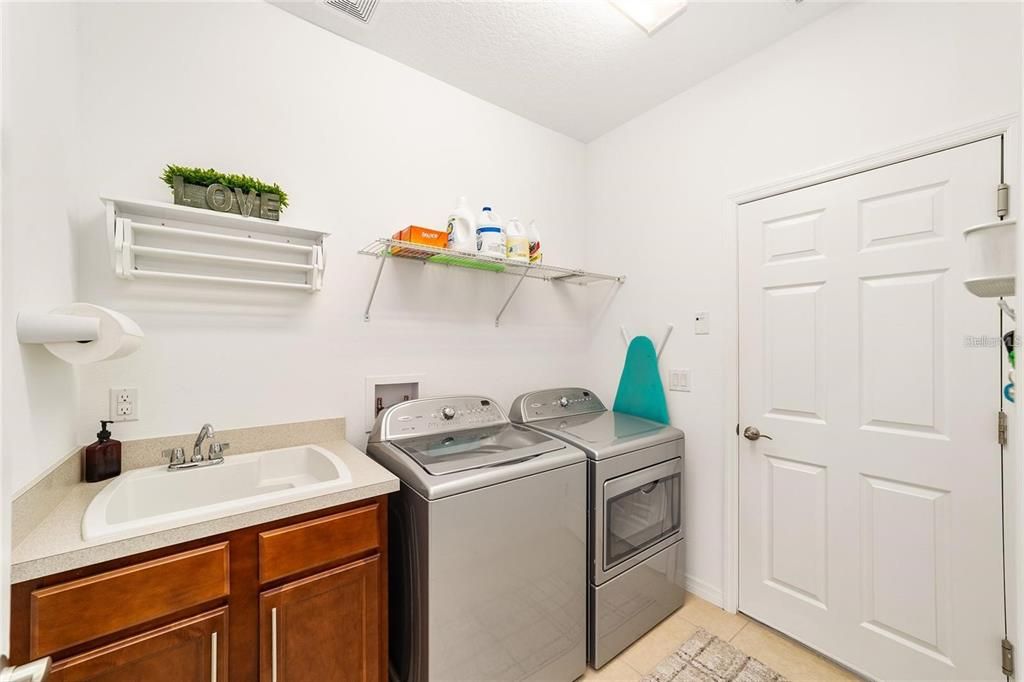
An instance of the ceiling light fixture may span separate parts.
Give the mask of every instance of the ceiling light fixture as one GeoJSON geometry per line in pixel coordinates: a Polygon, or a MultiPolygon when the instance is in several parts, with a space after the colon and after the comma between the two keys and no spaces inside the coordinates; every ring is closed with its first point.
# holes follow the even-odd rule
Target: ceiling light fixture
{"type": "Polygon", "coordinates": [[[612,5],[633,22],[646,31],[649,36],[653,34],[675,18],[684,12],[687,6],[687,0],[608,0],[612,5]]]}

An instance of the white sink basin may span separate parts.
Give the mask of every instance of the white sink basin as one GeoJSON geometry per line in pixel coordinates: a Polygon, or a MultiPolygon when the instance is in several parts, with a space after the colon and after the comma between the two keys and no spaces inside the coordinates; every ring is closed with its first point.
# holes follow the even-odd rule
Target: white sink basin
{"type": "Polygon", "coordinates": [[[82,533],[86,541],[101,539],[112,540],[130,537],[313,497],[345,488],[353,480],[348,467],[334,454],[317,446],[305,445],[281,449],[229,456],[222,464],[190,469],[170,470],[163,466],[132,470],[119,476],[92,500],[83,518],[82,533]]]}

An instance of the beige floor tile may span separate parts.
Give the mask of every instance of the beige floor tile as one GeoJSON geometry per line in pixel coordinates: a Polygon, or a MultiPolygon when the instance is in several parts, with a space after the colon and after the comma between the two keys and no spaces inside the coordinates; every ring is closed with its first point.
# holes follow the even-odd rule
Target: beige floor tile
{"type": "Polygon", "coordinates": [[[691,594],[687,594],[683,607],[677,611],[675,615],[703,628],[707,631],[727,641],[733,638],[749,621],[747,617],[740,614],[731,614],[704,600],[691,594]]]}
{"type": "Polygon", "coordinates": [[[860,678],[780,634],[751,620],[732,640],[731,644],[748,655],[758,659],[794,682],[826,682],[856,680],[860,678]]]}
{"type": "Polygon", "coordinates": [[[624,651],[619,657],[633,669],[642,673],[650,672],[667,656],[682,644],[697,630],[697,626],[678,616],[678,614],[669,617],[624,651]]]}
{"type": "Polygon", "coordinates": [[[581,679],[585,681],[620,682],[635,682],[641,679],[641,674],[628,665],[625,661],[620,658],[616,658],[597,671],[589,668],[581,679]]]}

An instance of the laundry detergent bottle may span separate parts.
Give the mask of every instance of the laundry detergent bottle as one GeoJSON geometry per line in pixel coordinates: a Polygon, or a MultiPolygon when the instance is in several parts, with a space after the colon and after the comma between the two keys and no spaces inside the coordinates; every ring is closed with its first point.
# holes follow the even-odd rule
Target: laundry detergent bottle
{"type": "Polygon", "coordinates": [[[539,231],[536,225],[536,220],[531,220],[526,230],[526,234],[529,244],[529,262],[533,264],[541,264],[543,260],[543,254],[541,246],[540,235],[539,231]]]}
{"type": "Polygon", "coordinates": [[[506,255],[506,237],[499,217],[490,206],[483,206],[476,228],[477,242],[477,249],[480,254],[504,259],[506,255]]]}
{"type": "Polygon", "coordinates": [[[505,227],[506,245],[506,255],[509,260],[526,263],[530,262],[530,246],[526,231],[523,226],[517,218],[512,218],[507,222],[505,227]]]}
{"type": "Polygon", "coordinates": [[[475,219],[466,197],[460,197],[456,208],[450,212],[447,221],[447,248],[465,252],[477,252],[477,241],[475,231],[475,219]]]}

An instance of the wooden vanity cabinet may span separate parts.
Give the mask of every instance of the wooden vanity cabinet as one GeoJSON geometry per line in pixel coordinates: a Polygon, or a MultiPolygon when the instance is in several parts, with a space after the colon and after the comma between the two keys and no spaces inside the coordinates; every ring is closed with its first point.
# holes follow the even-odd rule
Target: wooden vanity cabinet
{"type": "Polygon", "coordinates": [[[12,590],[11,659],[15,665],[49,654],[55,660],[51,679],[57,682],[223,682],[228,679],[243,682],[370,682],[387,679],[387,539],[386,497],[382,496],[13,585],[12,590]]]}
{"type": "Polygon", "coordinates": [[[227,624],[227,607],[175,623],[56,663],[51,672],[49,682],[84,682],[88,681],[119,682],[172,679],[181,682],[203,682],[228,679],[227,624]]]}
{"type": "Polygon", "coordinates": [[[260,598],[260,682],[321,682],[327,680],[376,680],[384,678],[380,655],[382,624],[379,601],[380,557],[374,556],[264,592],[260,598]]]}

